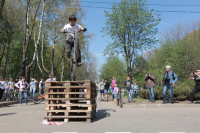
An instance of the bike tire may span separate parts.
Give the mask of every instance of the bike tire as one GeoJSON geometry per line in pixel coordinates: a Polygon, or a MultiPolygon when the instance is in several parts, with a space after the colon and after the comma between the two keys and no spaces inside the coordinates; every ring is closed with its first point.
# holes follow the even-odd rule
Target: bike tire
{"type": "Polygon", "coordinates": [[[15,100],[14,99],[14,92],[12,90],[10,93],[10,97],[9,95],[11,101],[15,100]]]}
{"type": "Polygon", "coordinates": [[[120,102],[120,108],[123,108],[123,98],[121,93],[120,102]]]}
{"type": "Polygon", "coordinates": [[[41,95],[38,93],[36,93],[33,99],[35,104],[39,104],[41,101],[42,100],[37,98],[41,95]]]}
{"type": "Polygon", "coordinates": [[[72,72],[71,70],[72,74],[72,79],[70,80],[75,81],[75,75],[76,63],[72,63],[72,72]]]}
{"type": "Polygon", "coordinates": [[[120,101],[118,96],[117,98],[117,106],[119,106],[120,101]]]}

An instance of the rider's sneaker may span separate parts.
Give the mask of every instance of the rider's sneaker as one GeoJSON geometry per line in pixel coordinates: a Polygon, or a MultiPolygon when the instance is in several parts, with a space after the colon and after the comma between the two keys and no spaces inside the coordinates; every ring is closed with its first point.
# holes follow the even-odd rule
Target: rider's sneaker
{"type": "Polygon", "coordinates": [[[84,63],[79,62],[78,61],[77,66],[80,66],[84,64],[84,63]]]}

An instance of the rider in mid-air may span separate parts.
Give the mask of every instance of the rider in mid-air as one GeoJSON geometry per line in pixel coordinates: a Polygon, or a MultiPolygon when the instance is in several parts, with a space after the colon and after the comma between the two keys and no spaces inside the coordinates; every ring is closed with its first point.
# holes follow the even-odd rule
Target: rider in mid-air
{"type": "MultiPolygon", "coordinates": [[[[67,33],[67,41],[66,39],[67,45],[67,56],[70,60],[71,55],[72,47],[74,47],[74,33],[75,29],[78,33],[78,31],[84,31],[84,32],[88,30],[85,28],[84,28],[78,24],[76,24],[76,16],[74,15],[70,15],[69,18],[69,23],[66,25],[64,27],[61,31],[63,33],[67,33]]],[[[79,45],[79,37],[77,33],[78,39],[78,46],[76,46],[76,57],[77,65],[80,66],[82,65],[81,60],[81,53],[79,45]]]]}

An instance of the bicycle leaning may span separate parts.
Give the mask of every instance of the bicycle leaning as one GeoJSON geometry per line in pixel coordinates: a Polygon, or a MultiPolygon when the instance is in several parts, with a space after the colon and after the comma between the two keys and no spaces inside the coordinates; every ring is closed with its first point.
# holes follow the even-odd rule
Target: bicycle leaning
{"type": "Polygon", "coordinates": [[[123,96],[122,91],[120,86],[119,89],[117,96],[117,106],[120,106],[121,109],[123,106],[123,96]]]}

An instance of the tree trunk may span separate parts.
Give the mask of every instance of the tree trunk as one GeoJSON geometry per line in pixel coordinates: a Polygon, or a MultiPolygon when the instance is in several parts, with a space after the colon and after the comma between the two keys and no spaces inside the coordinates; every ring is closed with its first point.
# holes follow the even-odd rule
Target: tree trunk
{"type": "Polygon", "coordinates": [[[52,50],[51,63],[51,73],[53,77],[54,75],[54,61],[55,47],[55,41],[53,44],[52,50]]]}
{"type": "Polygon", "coordinates": [[[44,34],[42,37],[42,41],[41,54],[42,65],[44,70],[48,73],[49,73],[49,72],[45,66],[44,63],[43,55],[44,53],[43,54],[44,44],[44,34]]]}
{"type": "Polygon", "coordinates": [[[29,79],[30,70],[27,69],[30,69],[30,64],[29,67],[27,63],[28,57],[28,50],[30,39],[32,35],[32,32],[35,26],[35,20],[37,16],[37,13],[39,9],[41,0],[40,0],[36,10],[34,14],[33,22],[30,33],[29,30],[29,22],[30,6],[30,0],[27,0],[26,15],[25,33],[23,48],[23,58],[21,68],[21,76],[26,76],[27,79],[29,79]]]}
{"type": "Polygon", "coordinates": [[[5,0],[1,0],[0,11],[0,20],[2,20],[2,16],[3,8],[5,4],[5,0]]]}
{"type": "Polygon", "coordinates": [[[63,59],[62,64],[61,79],[61,81],[63,81],[64,75],[64,69],[65,63],[65,59],[63,59]]]}
{"type": "Polygon", "coordinates": [[[4,80],[6,78],[7,70],[7,66],[9,61],[10,49],[10,38],[9,38],[7,46],[7,51],[5,63],[4,67],[3,78],[4,80]]]}
{"type": "Polygon", "coordinates": [[[3,49],[1,53],[2,53],[0,57],[0,70],[1,68],[2,62],[5,52],[6,44],[4,44],[3,49]]]}

